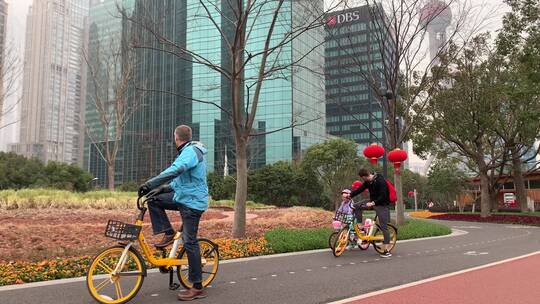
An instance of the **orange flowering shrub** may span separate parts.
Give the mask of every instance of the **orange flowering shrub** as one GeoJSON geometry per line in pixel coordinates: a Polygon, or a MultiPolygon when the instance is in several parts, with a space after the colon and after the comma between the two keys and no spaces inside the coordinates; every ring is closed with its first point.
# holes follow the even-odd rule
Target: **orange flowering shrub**
{"type": "Polygon", "coordinates": [[[439,213],[431,212],[428,210],[423,210],[421,211],[411,212],[408,214],[412,217],[419,218],[429,218],[433,216],[446,214],[444,213],[439,213]]]}
{"type": "Polygon", "coordinates": [[[269,254],[273,252],[270,247],[268,243],[264,237],[259,237],[261,238],[253,239],[242,240],[236,239],[218,239],[213,241],[218,245],[221,260],[222,259],[228,259],[262,255],[269,254]]]}
{"type": "MultiPolygon", "coordinates": [[[[89,264],[92,258],[87,256],[72,258],[59,258],[37,262],[29,262],[19,261],[4,263],[0,263],[0,286],[6,285],[19,284],[42,281],[85,276],[89,264]]],[[[272,253],[267,241],[262,237],[255,239],[240,240],[232,239],[218,239],[214,241],[218,246],[220,254],[220,259],[228,259],[245,257],[262,255],[272,253]]]]}
{"type": "Polygon", "coordinates": [[[87,268],[90,262],[91,258],[87,256],[83,257],[62,259],[60,258],[50,260],[46,260],[39,262],[25,262],[19,261],[0,264],[0,286],[42,281],[85,276],[87,268]]]}

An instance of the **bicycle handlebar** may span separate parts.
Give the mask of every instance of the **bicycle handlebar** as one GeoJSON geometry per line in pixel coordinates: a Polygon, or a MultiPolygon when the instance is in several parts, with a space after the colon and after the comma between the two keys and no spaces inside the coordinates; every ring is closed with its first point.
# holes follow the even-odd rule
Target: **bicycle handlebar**
{"type": "Polygon", "coordinates": [[[144,205],[148,200],[157,195],[157,192],[155,191],[151,191],[147,194],[142,196],[139,195],[137,199],[137,209],[142,211],[145,208],[144,205]],[[144,200],[140,200],[144,197],[145,198],[144,200]]]}

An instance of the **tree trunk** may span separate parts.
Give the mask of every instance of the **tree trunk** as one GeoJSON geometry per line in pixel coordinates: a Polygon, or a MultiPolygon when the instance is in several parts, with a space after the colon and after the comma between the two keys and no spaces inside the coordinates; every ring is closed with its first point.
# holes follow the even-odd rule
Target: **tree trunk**
{"type": "Polygon", "coordinates": [[[522,168],[522,164],[521,160],[519,156],[518,149],[514,146],[512,149],[512,155],[513,177],[516,194],[516,198],[520,205],[521,212],[528,212],[527,197],[526,190],[523,175],[522,168]]]}
{"type": "Polygon", "coordinates": [[[234,210],[233,237],[236,238],[244,238],[246,230],[246,211],[247,189],[247,144],[245,140],[241,138],[236,138],[236,174],[237,178],[234,210]]]}
{"type": "Polygon", "coordinates": [[[108,164],[107,165],[107,187],[109,191],[114,191],[115,185],[115,170],[114,161],[112,161],[108,164]]]}
{"type": "Polygon", "coordinates": [[[496,188],[490,188],[489,195],[490,202],[491,206],[491,210],[493,214],[494,213],[498,212],[499,207],[499,203],[498,198],[499,189],[495,187],[496,188]]]}
{"type": "Polygon", "coordinates": [[[489,185],[489,178],[487,172],[480,172],[481,190],[481,217],[484,218],[490,216],[491,212],[490,196],[489,185]]]}
{"type": "Polygon", "coordinates": [[[396,209],[396,223],[399,227],[400,226],[405,224],[404,207],[403,200],[402,185],[401,176],[398,170],[394,170],[394,180],[396,191],[397,196],[396,209]]]}

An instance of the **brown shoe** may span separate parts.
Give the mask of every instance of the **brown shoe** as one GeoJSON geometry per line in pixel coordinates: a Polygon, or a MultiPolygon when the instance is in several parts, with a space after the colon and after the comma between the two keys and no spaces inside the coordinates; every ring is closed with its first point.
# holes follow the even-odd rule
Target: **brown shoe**
{"type": "Polygon", "coordinates": [[[203,289],[190,288],[192,289],[185,290],[180,292],[177,297],[179,301],[191,301],[197,299],[205,298],[206,296],[203,289]]]}
{"type": "Polygon", "coordinates": [[[172,235],[165,234],[160,242],[159,242],[153,245],[157,248],[162,248],[167,246],[173,243],[174,242],[174,238],[175,234],[170,234],[172,235]]]}

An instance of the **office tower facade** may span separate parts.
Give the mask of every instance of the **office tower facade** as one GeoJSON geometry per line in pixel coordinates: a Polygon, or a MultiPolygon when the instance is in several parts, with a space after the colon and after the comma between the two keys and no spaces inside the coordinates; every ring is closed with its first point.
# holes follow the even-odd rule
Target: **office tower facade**
{"type": "Polygon", "coordinates": [[[354,141],[362,147],[374,142],[383,143],[382,114],[379,98],[370,85],[371,75],[383,72],[383,59],[379,50],[380,44],[377,39],[381,34],[374,35],[374,25],[368,6],[361,6],[345,10],[333,12],[327,15],[325,48],[326,102],[327,130],[329,134],[354,141]]]}
{"type": "Polygon", "coordinates": [[[27,157],[35,157],[45,162],[56,161],[82,165],[82,147],[84,138],[83,121],[83,107],[86,76],[81,52],[85,47],[88,10],[88,0],[35,0],[29,10],[27,22],[23,78],[23,92],[21,108],[20,142],[12,146],[12,150],[27,157]]]}
{"type": "MultiPolygon", "coordinates": [[[[207,157],[209,170],[221,174],[234,172],[234,142],[228,116],[211,102],[224,108],[231,108],[231,91],[228,79],[205,65],[195,63],[187,54],[184,58],[149,49],[138,49],[135,56],[138,63],[137,81],[145,81],[144,86],[152,90],[137,95],[142,105],[127,126],[122,150],[123,164],[123,181],[141,181],[157,173],[172,161],[176,153],[173,141],[173,129],[180,124],[192,125],[194,139],[202,142],[209,150],[207,157]]],[[[306,148],[315,143],[323,141],[325,137],[324,79],[321,75],[324,64],[323,28],[306,33],[285,45],[281,51],[283,62],[294,62],[301,58],[312,70],[292,67],[281,70],[280,76],[265,80],[262,88],[253,131],[260,133],[280,131],[252,138],[248,154],[248,161],[251,169],[282,160],[292,160],[299,157],[306,148]],[[292,124],[299,126],[291,128],[285,128],[292,124]]],[[[227,68],[230,64],[226,44],[216,27],[207,16],[199,1],[189,0],[168,2],[152,0],[137,1],[134,14],[144,14],[154,20],[160,20],[161,29],[164,35],[174,40],[176,44],[204,57],[216,65],[227,68]]],[[[291,31],[300,21],[292,16],[301,14],[301,4],[294,1],[287,1],[282,9],[274,33],[276,39],[291,31]]],[[[256,25],[247,42],[247,52],[254,53],[261,50],[271,19],[270,8],[260,15],[256,25]]],[[[246,67],[243,100],[246,105],[252,103],[257,64],[257,58],[246,67]]],[[[233,28],[227,24],[226,15],[232,12],[228,1],[219,1],[215,3],[223,13],[211,12],[213,19],[227,35],[233,35],[233,28]]],[[[135,34],[141,43],[158,46],[152,34],[142,31],[135,34]]],[[[314,6],[322,15],[324,1],[316,1],[314,6]]]]}
{"type": "MultiPolygon", "coordinates": [[[[88,50],[86,54],[85,64],[87,65],[87,83],[85,109],[85,139],[83,159],[84,159],[83,168],[92,174],[97,179],[96,184],[104,187],[108,185],[106,153],[105,145],[107,141],[111,153],[115,144],[115,139],[117,132],[117,114],[124,112],[131,113],[131,99],[121,93],[124,85],[132,79],[133,63],[132,52],[129,43],[129,24],[122,16],[120,9],[130,14],[136,0],[93,0],[90,4],[88,23],[88,50]],[[117,103],[116,98],[121,98],[117,103]]],[[[122,174],[122,154],[118,153],[114,159],[115,171],[115,184],[120,183],[122,174]]],[[[120,139],[116,144],[121,146],[122,142],[120,139]]],[[[118,130],[119,134],[123,131],[122,127],[118,130]]],[[[130,118],[126,117],[119,122],[130,118]]]]}

